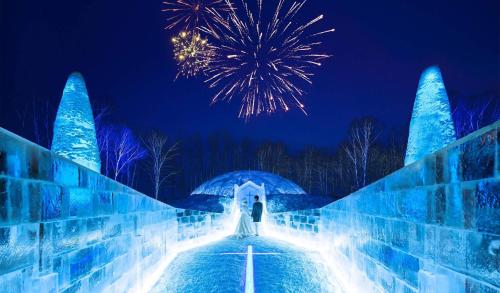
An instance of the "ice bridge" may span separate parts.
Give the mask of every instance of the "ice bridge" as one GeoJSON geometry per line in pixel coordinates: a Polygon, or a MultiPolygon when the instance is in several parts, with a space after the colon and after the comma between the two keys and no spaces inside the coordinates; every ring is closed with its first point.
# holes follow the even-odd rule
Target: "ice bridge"
{"type": "Polygon", "coordinates": [[[223,211],[206,211],[166,205],[4,130],[0,128],[0,292],[284,292],[500,292],[500,122],[497,122],[416,161],[359,191],[333,203],[301,210],[269,209],[265,219],[265,236],[238,241],[226,236],[232,233],[232,214],[223,211]]]}

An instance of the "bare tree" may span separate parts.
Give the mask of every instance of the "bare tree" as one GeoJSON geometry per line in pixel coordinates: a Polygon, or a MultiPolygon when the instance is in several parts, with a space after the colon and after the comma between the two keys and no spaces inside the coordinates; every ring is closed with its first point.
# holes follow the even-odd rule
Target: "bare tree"
{"type": "MultiPolygon", "coordinates": [[[[112,171],[113,178],[117,180],[119,176],[123,174],[123,172],[128,173],[127,170],[134,171],[130,169],[132,164],[136,163],[136,161],[142,159],[146,153],[138,141],[134,137],[131,130],[127,128],[121,128],[118,132],[112,135],[112,150],[110,164],[112,171]]],[[[127,176],[130,174],[126,174],[127,176]]]]}
{"type": "Polygon", "coordinates": [[[455,127],[458,138],[463,137],[472,132],[486,125],[499,119],[500,117],[499,106],[498,102],[495,104],[496,97],[493,98],[481,99],[469,105],[462,101],[455,108],[452,113],[454,120],[455,127]]]}
{"type": "Polygon", "coordinates": [[[352,124],[348,143],[343,147],[353,165],[356,187],[358,189],[366,185],[367,169],[369,151],[371,146],[380,133],[375,133],[375,127],[372,119],[365,118],[352,124]]]}
{"type": "Polygon", "coordinates": [[[101,172],[106,176],[110,177],[112,173],[111,166],[113,150],[113,140],[114,130],[113,126],[107,125],[102,125],[96,129],[97,140],[100,153],[101,163],[101,172]]]}
{"type": "Polygon", "coordinates": [[[52,128],[53,122],[55,118],[55,113],[54,109],[48,100],[42,101],[37,100],[33,98],[32,105],[32,113],[33,127],[34,141],[38,144],[50,149],[52,140],[52,128]]]}
{"type": "Polygon", "coordinates": [[[318,191],[319,189],[320,194],[329,194],[330,190],[330,184],[331,184],[330,180],[331,170],[333,169],[332,165],[331,160],[324,157],[320,157],[315,166],[314,169],[315,174],[314,177],[317,178],[315,185],[317,185],[318,191]]]}
{"type": "Polygon", "coordinates": [[[100,154],[101,162],[101,173],[109,177],[111,174],[110,166],[112,149],[111,145],[114,132],[115,131],[113,126],[105,124],[104,121],[105,117],[108,115],[108,111],[106,107],[93,108],[94,118],[94,122],[96,134],[97,141],[100,154]]]}
{"type": "Polygon", "coordinates": [[[162,186],[168,178],[176,174],[169,162],[175,157],[178,144],[176,143],[168,148],[167,143],[168,138],[158,132],[153,132],[144,139],[143,142],[148,152],[149,158],[149,165],[148,167],[153,185],[155,198],[158,199],[159,192],[162,186]]]}
{"type": "Polygon", "coordinates": [[[315,165],[314,163],[315,153],[313,149],[307,148],[300,156],[299,164],[298,169],[298,181],[305,190],[310,194],[313,186],[313,173],[315,165]]]}
{"type": "Polygon", "coordinates": [[[336,152],[332,163],[333,167],[332,171],[334,175],[333,177],[335,182],[333,187],[333,191],[337,194],[345,194],[351,191],[351,187],[350,180],[352,180],[352,177],[348,176],[348,170],[349,160],[348,156],[344,150],[342,145],[336,152]]]}
{"type": "Polygon", "coordinates": [[[404,144],[401,139],[397,139],[393,134],[391,138],[386,138],[385,142],[378,143],[374,143],[370,150],[369,162],[368,163],[368,172],[367,176],[369,181],[384,177],[393,172],[403,167],[404,163],[404,159],[405,153],[404,144]]]}

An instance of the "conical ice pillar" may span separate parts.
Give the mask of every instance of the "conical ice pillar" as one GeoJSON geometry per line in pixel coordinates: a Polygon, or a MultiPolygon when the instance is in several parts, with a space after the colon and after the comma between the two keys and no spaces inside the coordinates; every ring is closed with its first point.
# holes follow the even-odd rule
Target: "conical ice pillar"
{"type": "Polygon", "coordinates": [[[100,160],[93,115],[84,79],[80,73],[74,72],[69,77],[66,83],[55,121],[52,145],[52,150],[56,153],[60,155],[97,172],[100,172],[100,160]]]}
{"type": "Polygon", "coordinates": [[[422,74],[420,79],[413,110],[409,131],[409,136],[406,153],[405,162],[406,166],[446,146],[456,140],[456,136],[447,93],[442,78],[440,70],[437,66],[433,66],[426,69],[422,74]]]}

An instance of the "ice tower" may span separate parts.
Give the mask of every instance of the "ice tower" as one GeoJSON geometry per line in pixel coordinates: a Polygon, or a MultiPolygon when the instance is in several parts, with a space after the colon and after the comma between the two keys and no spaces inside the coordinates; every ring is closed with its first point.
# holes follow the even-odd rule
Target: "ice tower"
{"type": "Polygon", "coordinates": [[[447,93],[442,78],[440,70],[437,66],[433,66],[426,69],[421,75],[415,101],[409,129],[409,136],[406,153],[405,162],[406,166],[446,146],[456,140],[456,136],[447,93]]]}
{"type": "Polygon", "coordinates": [[[54,131],[52,145],[52,150],[56,153],[86,167],[100,173],[100,160],[93,115],[84,79],[80,73],[74,72],[69,76],[65,86],[54,124],[54,131]]]}

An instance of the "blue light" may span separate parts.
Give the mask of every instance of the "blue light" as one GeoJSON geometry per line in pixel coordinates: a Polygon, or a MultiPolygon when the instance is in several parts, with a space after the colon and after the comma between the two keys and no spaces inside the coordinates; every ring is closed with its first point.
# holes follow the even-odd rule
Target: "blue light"
{"type": "Polygon", "coordinates": [[[52,144],[52,150],[56,153],[77,163],[97,172],[100,172],[100,160],[93,115],[84,79],[80,73],[72,73],[67,80],[59,107],[54,125],[54,134],[52,144]]]}
{"type": "Polygon", "coordinates": [[[408,165],[446,146],[456,140],[456,136],[451,114],[449,102],[447,94],[440,70],[437,66],[433,66],[426,69],[422,74],[420,79],[413,110],[409,131],[409,136],[405,160],[405,165],[408,165]]]}
{"type": "Polygon", "coordinates": [[[248,245],[247,255],[246,270],[245,289],[245,293],[254,293],[254,280],[253,259],[253,250],[252,245],[248,245]]]}

